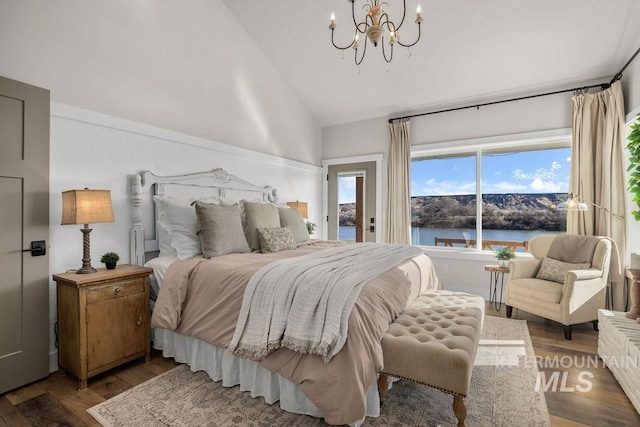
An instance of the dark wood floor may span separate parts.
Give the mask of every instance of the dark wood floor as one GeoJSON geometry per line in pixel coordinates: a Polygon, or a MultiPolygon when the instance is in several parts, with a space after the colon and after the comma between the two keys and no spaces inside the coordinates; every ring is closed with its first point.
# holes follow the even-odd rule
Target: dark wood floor
{"type": "MultiPolygon", "coordinates": [[[[556,390],[551,387],[545,393],[553,426],[640,426],[640,417],[609,370],[600,363],[594,367],[593,360],[597,360],[597,333],[590,324],[579,325],[574,328],[572,341],[564,340],[561,326],[552,322],[514,309],[514,318],[527,320],[536,355],[542,358],[541,371],[545,372],[547,383],[555,371],[561,371],[556,390]],[[563,362],[564,367],[555,368],[546,361],[555,359],[563,362]],[[589,391],[565,391],[573,388],[586,388],[587,381],[593,385],[589,391]],[[594,376],[584,377],[581,382],[578,377],[583,370],[594,376]]],[[[62,373],[53,373],[48,378],[0,396],[0,426],[95,426],[99,425],[85,410],[155,376],[176,366],[172,359],[165,359],[155,350],[150,363],[135,361],[89,380],[89,389],[77,392],[77,383],[75,379],[62,373]]],[[[499,313],[487,304],[487,314],[505,317],[504,305],[499,313]]]]}

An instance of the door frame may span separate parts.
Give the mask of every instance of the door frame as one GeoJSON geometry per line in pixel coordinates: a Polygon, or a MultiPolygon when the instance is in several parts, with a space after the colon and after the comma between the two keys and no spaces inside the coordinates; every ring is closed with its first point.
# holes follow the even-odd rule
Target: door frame
{"type": "MultiPolygon", "coordinates": [[[[376,175],[375,179],[376,189],[376,225],[375,238],[377,243],[382,243],[382,224],[384,224],[383,213],[383,176],[384,158],[383,153],[367,155],[328,159],[322,159],[323,177],[323,189],[322,206],[323,212],[322,216],[323,224],[327,224],[328,210],[328,169],[330,165],[337,165],[357,163],[372,162],[376,162],[376,175]]],[[[322,238],[327,240],[328,234],[328,226],[322,227],[322,238]]]]}

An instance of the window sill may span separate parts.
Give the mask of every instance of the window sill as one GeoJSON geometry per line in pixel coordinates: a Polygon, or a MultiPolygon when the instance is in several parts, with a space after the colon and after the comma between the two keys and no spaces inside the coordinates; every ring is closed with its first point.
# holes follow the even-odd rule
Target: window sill
{"type": "MultiPolygon", "coordinates": [[[[418,247],[431,258],[438,259],[450,259],[476,261],[480,261],[490,263],[498,263],[492,251],[488,251],[469,248],[460,248],[442,247],[415,245],[418,247]]],[[[530,259],[534,257],[529,253],[517,253],[516,258],[530,259]]]]}

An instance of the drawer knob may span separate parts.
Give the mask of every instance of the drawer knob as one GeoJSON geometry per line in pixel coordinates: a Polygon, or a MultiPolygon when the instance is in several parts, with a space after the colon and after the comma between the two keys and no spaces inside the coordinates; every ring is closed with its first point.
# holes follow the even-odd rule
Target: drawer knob
{"type": "Polygon", "coordinates": [[[121,291],[119,287],[116,287],[114,290],[114,295],[119,295],[120,291],[121,291]]]}
{"type": "Polygon", "coordinates": [[[140,317],[136,322],[136,323],[139,327],[142,323],[142,319],[140,317]]]}

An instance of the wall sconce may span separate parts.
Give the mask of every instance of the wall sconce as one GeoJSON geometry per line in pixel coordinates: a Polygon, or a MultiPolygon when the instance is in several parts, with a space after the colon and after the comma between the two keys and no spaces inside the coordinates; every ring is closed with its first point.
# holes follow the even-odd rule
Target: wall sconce
{"type": "Polygon", "coordinates": [[[301,202],[298,201],[294,202],[287,202],[288,206],[295,209],[299,211],[304,219],[308,219],[308,203],[306,202],[301,202]]]}
{"type": "Polygon", "coordinates": [[[83,190],[71,190],[62,192],[62,216],[61,225],[73,225],[84,224],[84,228],[80,229],[83,234],[83,252],[82,267],[76,272],[80,274],[93,273],[97,270],[91,266],[90,249],[90,240],[89,233],[93,230],[89,228],[89,223],[95,223],[114,222],[114,218],[111,203],[110,190],[90,190],[86,188],[83,190]]]}

